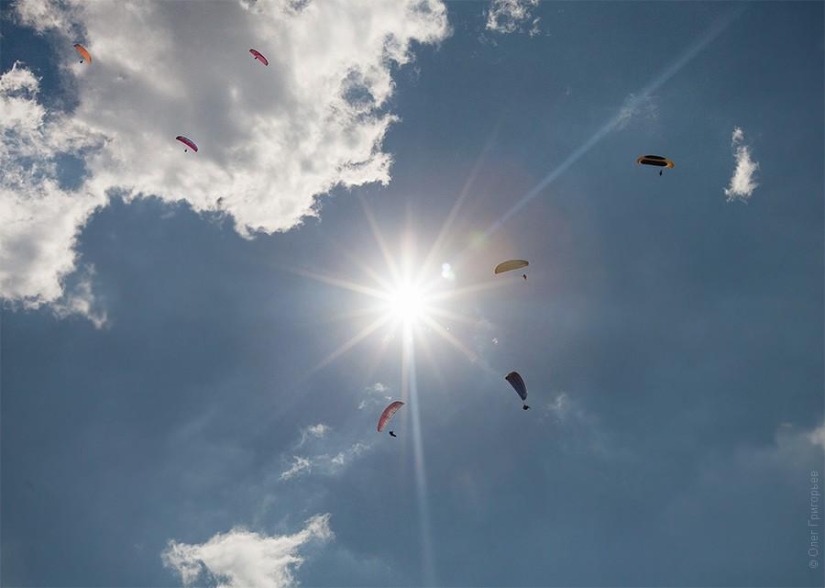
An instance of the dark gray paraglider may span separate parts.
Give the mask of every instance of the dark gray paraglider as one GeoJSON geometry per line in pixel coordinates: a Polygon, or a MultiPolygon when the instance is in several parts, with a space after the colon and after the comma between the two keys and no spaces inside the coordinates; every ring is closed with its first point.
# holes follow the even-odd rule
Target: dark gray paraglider
{"type": "Polygon", "coordinates": [[[527,393],[527,388],[523,379],[519,373],[515,371],[512,371],[504,377],[511,385],[519,396],[524,401],[523,410],[526,410],[530,408],[526,403],[527,393]]]}

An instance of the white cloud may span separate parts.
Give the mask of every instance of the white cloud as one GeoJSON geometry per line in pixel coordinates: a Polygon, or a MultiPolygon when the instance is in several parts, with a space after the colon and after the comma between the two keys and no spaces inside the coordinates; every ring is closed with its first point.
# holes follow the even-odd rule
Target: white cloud
{"type": "Polygon", "coordinates": [[[530,24],[529,33],[531,37],[539,32],[538,27],[539,18],[532,18],[531,9],[539,5],[539,0],[492,0],[490,7],[486,14],[487,18],[486,29],[495,33],[506,34],[524,31],[524,25],[530,24]]]}
{"type": "Polygon", "coordinates": [[[308,427],[305,430],[310,434],[315,437],[322,438],[327,431],[329,431],[330,427],[320,422],[319,424],[308,427]]]}
{"type": "Polygon", "coordinates": [[[319,471],[327,475],[332,475],[341,471],[344,466],[350,463],[357,457],[361,455],[371,447],[358,441],[345,450],[332,457],[328,455],[321,455],[316,457],[312,462],[318,466],[319,471]]]}
{"type": "Polygon", "coordinates": [[[219,581],[219,588],[283,588],[297,585],[293,572],[305,561],[298,551],[311,540],[328,541],[334,536],[329,525],[330,514],[315,515],[306,522],[306,527],[294,535],[268,536],[238,528],[232,529],[229,533],[217,534],[205,543],[191,545],[170,540],[168,545],[161,555],[164,565],[177,571],[186,587],[200,583],[210,574],[219,581]]]}
{"type": "Polygon", "coordinates": [[[0,128],[3,138],[0,148],[0,216],[4,225],[0,235],[0,297],[19,302],[28,307],[37,307],[45,303],[56,303],[58,315],[87,310],[75,295],[74,301],[57,303],[64,293],[64,278],[75,270],[76,255],[73,249],[78,231],[97,207],[105,202],[105,196],[92,194],[82,189],[72,190],[61,187],[59,158],[97,150],[103,145],[103,137],[81,122],[49,113],[37,101],[41,82],[24,66],[18,62],[0,77],[0,128]]]}
{"type": "Polygon", "coordinates": [[[207,3],[130,0],[65,1],[19,0],[14,6],[20,22],[58,35],[61,47],[81,38],[95,59],[92,65],[78,63],[72,49],[65,56],[64,71],[77,89],[77,108],[69,115],[50,114],[36,101],[37,85],[31,73],[19,66],[4,76],[2,122],[4,132],[0,210],[5,226],[0,242],[0,297],[25,300],[35,305],[53,301],[61,295],[61,278],[75,269],[74,240],[95,207],[105,205],[107,190],[119,188],[129,197],[152,194],[170,202],[185,200],[198,212],[219,209],[234,217],[239,233],[284,231],[299,224],[303,216],[319,214],[315,197],[336,188],[390,181],[391,155],[383,151],[383,138],[396,117],[386,108],[394,89],[391,68],[411,62],[411,43],[440,43],[449,33],[445,5],[439,0],[289,2],[282,0],[207,3]],[[55,157],[62,152],[81,157],[88,173],[77,190],[61,188],[55,157]],[[186,154],[173,138],[182,133],[198,143],[200,152],[186,154]],[[270,58],[269,68],[261,65],[248,54],[252,46],[270,58]]]}
{"type": "Polygon", "coordinates": [[[55,29],[65,34],[69,34],[74,31],[72,24],[77,16],[74,5],[45,0],[18,0],[15,4],[15,11],[20,23],[33,28],[39,32],[55,29]]]}
{"type": "Polygon", "coordinates": [[[632,120],[637,119],[655,120],[658,116],[659,111],[657,102],[654,97],[648,94],[642,94],[641,96],[631,93],[626,98],[620,110],[617,120],[617,129],[624,129],[632,120]]]}
{"type": "Polygon", "coordinates": [[[744,140],[744,133],[741,128],[737,127],[733,131],[731,143],[735,150],[736,167],[729,183],[729,187],[724,190],[727,197],[727,201],[738,199],[746,201],[752,196],[753,192],[758,185],[754,180],[754,174],[759,168],[759,163],[752,160],[749,146],[742,144],[744,140]]]}
{"type": "Polygon", "coordinates": [[[310,460],[306,458],[298,456],[293,456],[293,465],[287,470],[281,473],[279,479],[282,480],[287,480],[309,473],[312,467],[310,460]]]}
{"type": "Polygon", "coordinates": [[[368,390],[374,392],[378,393],[383,394],[389,391],[391,389],[387,386],[377,381],[375,384],[368,388],[368,390]]]}
{"type": "Polygon", "coordinates": [[[362,399],[359,403],[358,410],[363,410],[364,408],[378,406],[386,400],[390,400],[392,398],[387,394],[391,390],[389,386],[379,382],[365,388],[365,391],[369,394],[367,398],[362,399]]]}

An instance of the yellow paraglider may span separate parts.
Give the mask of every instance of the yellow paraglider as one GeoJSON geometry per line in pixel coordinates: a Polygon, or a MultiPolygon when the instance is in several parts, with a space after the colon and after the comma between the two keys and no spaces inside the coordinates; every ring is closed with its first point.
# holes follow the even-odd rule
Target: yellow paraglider
{"type": "Polygon", "coordinates": [[[529,262],[525,260],[508,260],[497,265],[494,270],[494,274],[498,274],[526,267],[529,265],[529,262]]]}
{"type": "MultiPolygon", "coordinates": [[[[637,164],[668,168],[670,169],[674,168],[674,162],[664,157],[656,155],[642,155],[637,160],[637,164]]],[[[662,170],[660,170],[659,175],[662,176],[662,170]]]]}

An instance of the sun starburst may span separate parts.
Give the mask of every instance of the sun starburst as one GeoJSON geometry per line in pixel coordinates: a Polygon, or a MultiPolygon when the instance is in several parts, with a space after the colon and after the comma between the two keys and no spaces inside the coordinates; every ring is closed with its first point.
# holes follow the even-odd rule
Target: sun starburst
{"type": "Polygon", "coordinates": [[[421,288],[413,283],[405,282],[394,288],[387,293],[386,303],[388,312],[394,320],[399,321],[406,327],[412,327],[418,324],[420,320],[425,319],[428,315],[428,300],[427,293],[421,288]]]}

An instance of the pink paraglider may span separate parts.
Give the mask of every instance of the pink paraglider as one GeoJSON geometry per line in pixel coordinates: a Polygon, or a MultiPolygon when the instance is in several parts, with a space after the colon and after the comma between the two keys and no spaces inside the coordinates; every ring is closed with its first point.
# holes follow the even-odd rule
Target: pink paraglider
{"type": "Polygon", "coordinates": [[[177,136],[176,139],[177,140],[184,144],[195,152],[198,152],[198,148],[196,144],[192,141],[186,137],[182,136],[177,136]]]}
{"type": "Polygon", "coordinates": [[[263,65],[268,66],[268,61],[266,57],[264,56],[258,51],[254,49],[250,49],[249,51],[253,56],[254,58],[263,64],[263,65]]]}

